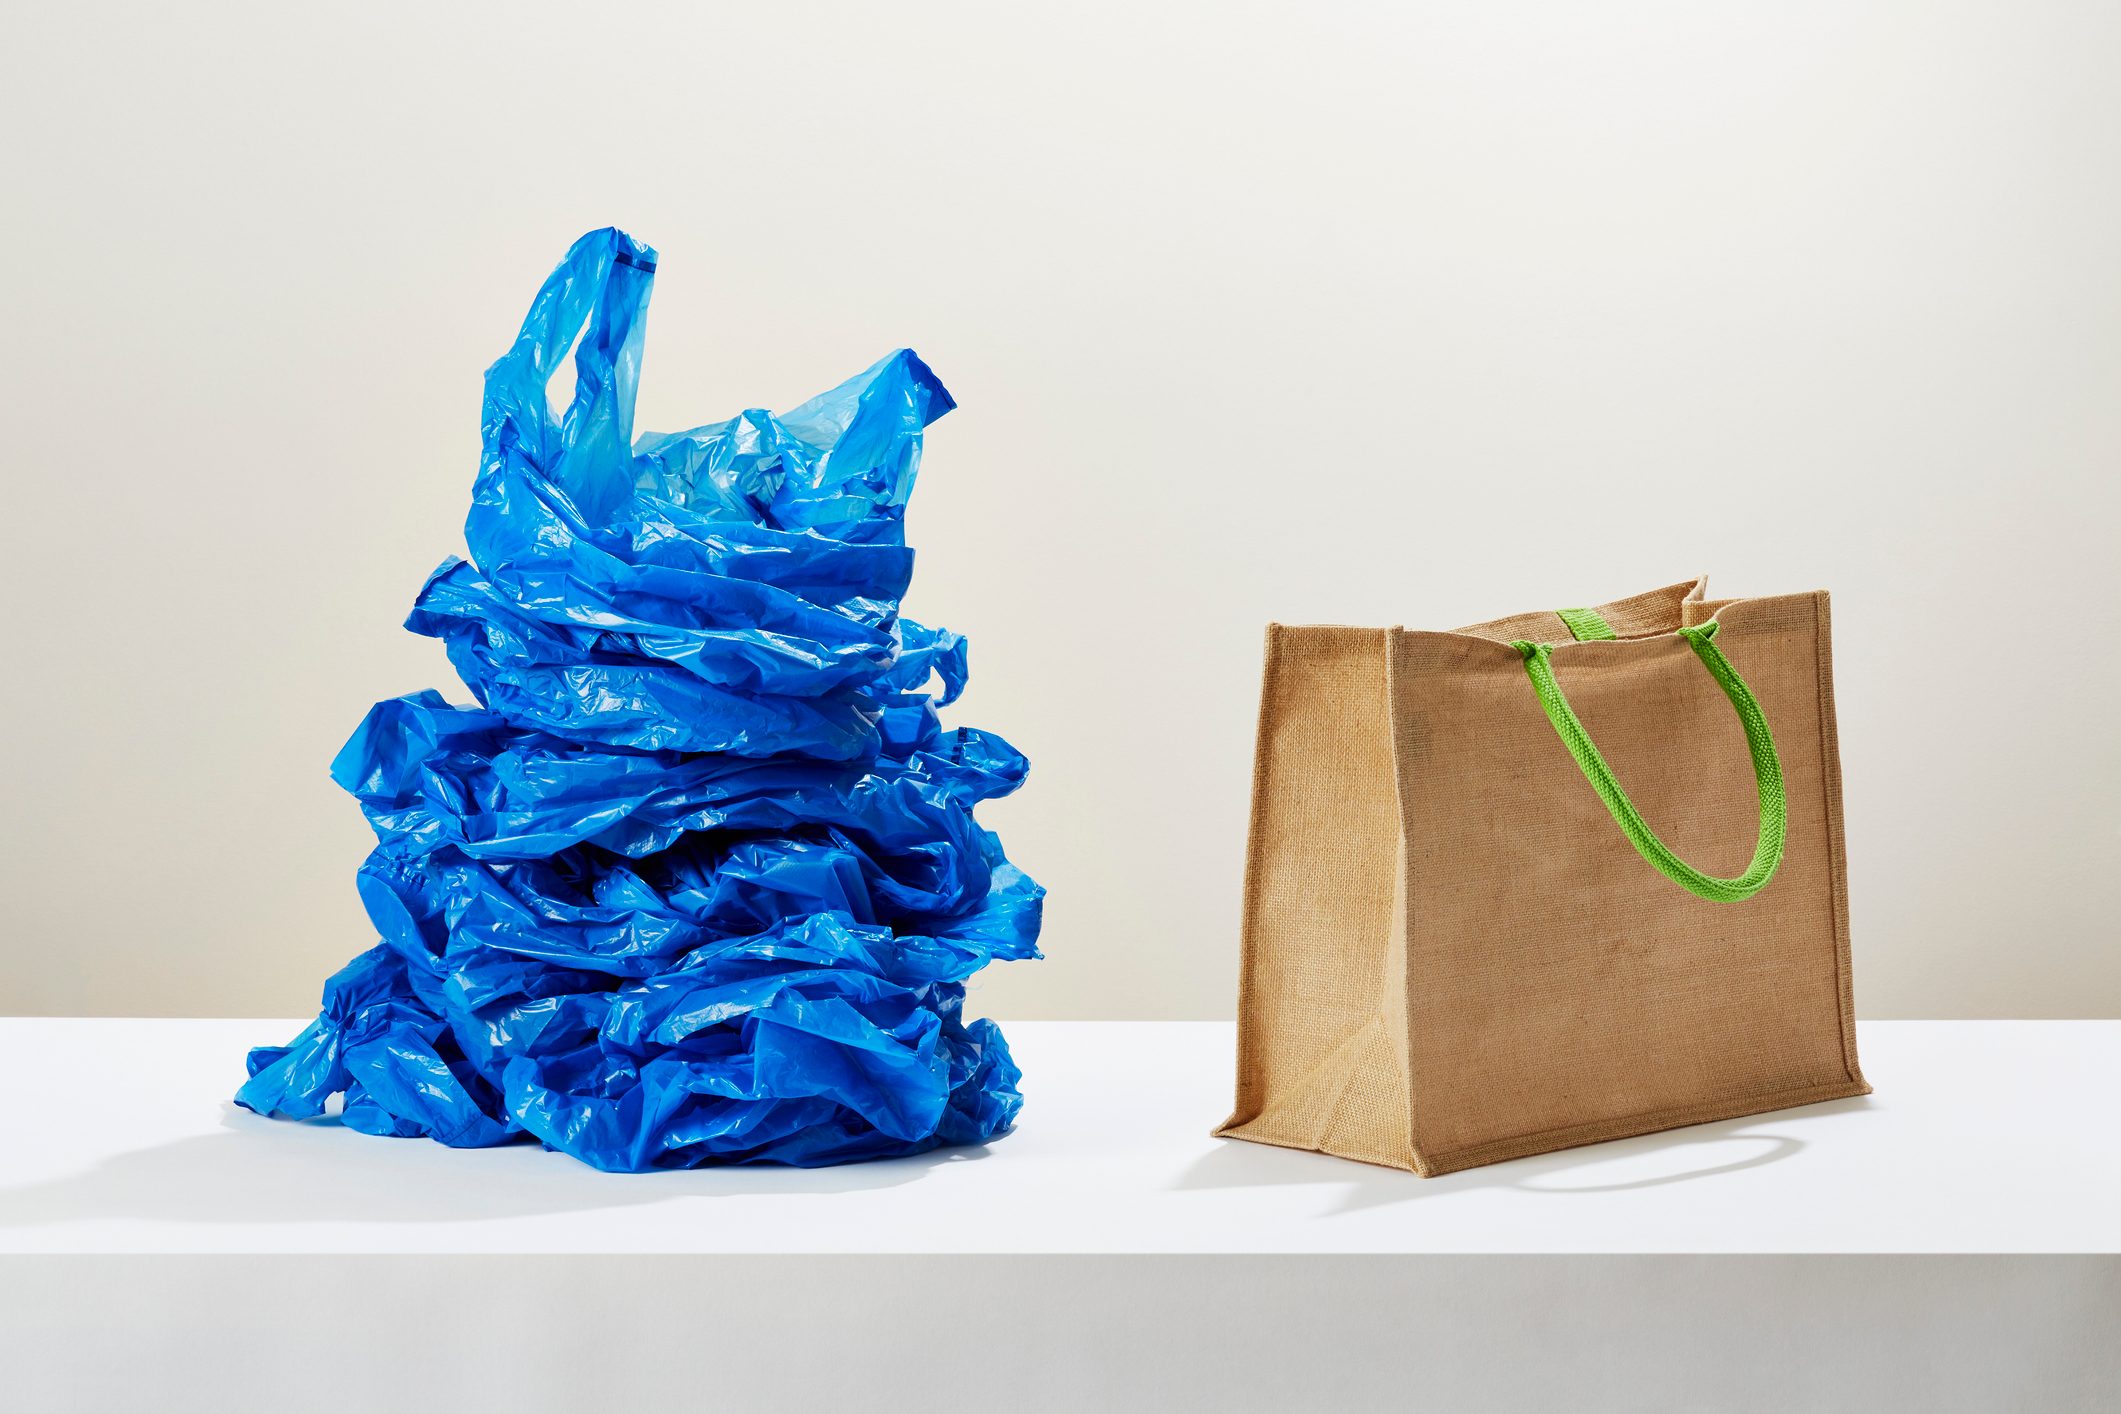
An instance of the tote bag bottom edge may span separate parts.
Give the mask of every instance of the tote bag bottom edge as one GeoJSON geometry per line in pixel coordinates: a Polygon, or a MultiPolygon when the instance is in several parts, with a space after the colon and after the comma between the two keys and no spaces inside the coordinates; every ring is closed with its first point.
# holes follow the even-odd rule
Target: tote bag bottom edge
{"type": "Polygon", "coordinates": [[[1254,1121],[1228,1121],[1210,1132],[1212,1137],[1232,1139],[1274,1147],[1322,1154],[1337,1158],[1419,1174],[1421,1170],[1411,1155],[1390,1156],[1371,1151],[1357,1152],[1313,1141],[1252,1131],[1248,1128],[1254,1121]]]}
{"type": "Polygon", "coordinates": [[[1436,1176],[1536,1155],[1830,1101],[1869,1095],[1873,1087],[1859,1078],[1778,1091],[1529,1134],[1438,1153],[1423,1154],[1425,1176],[1436,1176]]]}
{"type": "Polygon", "coordinates": [[[1388,1155],[1373,1151],[1351,1151],[1342,1147],[1256,1129],[1258,1117],[1228,1120],[1211,1131],[1211,1136],[1327,1155],[1431,1178],[1526,1157],[1829,1101],[1872,1094],[1872,1087],[1860,1078],[1803,1087],[1534,1133],[1439,1153],[1388,1155]]]}

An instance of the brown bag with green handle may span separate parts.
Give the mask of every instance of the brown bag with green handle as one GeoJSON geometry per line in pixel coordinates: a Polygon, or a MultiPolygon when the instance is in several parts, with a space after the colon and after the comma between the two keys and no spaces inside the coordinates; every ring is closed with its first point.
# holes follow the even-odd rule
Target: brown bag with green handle
{"type": "Polygon", "coordinates": [[[1437,1174],[1565,1147],[1870,1092],[1856,1058],[1827,594],[1709,601],[1702,580],[1583,610],[1530,613],[1446,633],[1322,626],[1269,626],[1244,899],[1237,1100],[1218,1134],[1437,1174]]]}

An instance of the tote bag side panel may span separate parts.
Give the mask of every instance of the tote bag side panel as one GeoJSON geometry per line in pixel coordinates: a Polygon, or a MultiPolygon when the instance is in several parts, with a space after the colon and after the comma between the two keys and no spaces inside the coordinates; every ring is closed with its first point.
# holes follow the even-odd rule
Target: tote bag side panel
{"type": "Polygon", "coordinates": [[[1243,905],[1236,1110],[1216,1134],[1401,1167],[1412,1167],[1404,1071],[1404,951],[1398,944],[1403,872],[1387,674],[1388,631],[1353,628],[1269,626],[1243,905]]]}

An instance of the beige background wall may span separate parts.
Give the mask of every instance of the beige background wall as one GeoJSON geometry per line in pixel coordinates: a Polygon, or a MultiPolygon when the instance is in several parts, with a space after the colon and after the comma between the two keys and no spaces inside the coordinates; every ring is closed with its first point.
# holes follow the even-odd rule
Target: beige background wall
{"type": "Polygon", "coordinates": [[[2121,1015],[2113,901],[2121,759],[2116,459],[2121,450],[2121,9],[2092,3],[1481,4],[627,7],[18,6],[0,34],[0,361],[7,544],[0,1012],[290,1014],[311,1010],[321,977],[370,940],[351,883],[368,834],[324,767],[371,700],[451,679],[438,646],[396,628],[423,574],[456,548],[477,446],[479,377],[572,237],[614,221],[662,249],[640,421],[663,429],[808,397],[901,343],[919,348],[963,404],[935,429],[911,526],[922,555],[910,611],[970,632],[975,682],[957,718],[1001,730],[1033,755],[1033,783],[989,818],[1052,892],[1047,963],[991,973],[976,1002],[1000,1016],[1226,1016],[1261,624],[1271,618],[1446,626],[1522,608],[1597,600],[1709,569],[1724,592],[1835,591],[1860,1008],[1868,1016],[2121,1015]]]}

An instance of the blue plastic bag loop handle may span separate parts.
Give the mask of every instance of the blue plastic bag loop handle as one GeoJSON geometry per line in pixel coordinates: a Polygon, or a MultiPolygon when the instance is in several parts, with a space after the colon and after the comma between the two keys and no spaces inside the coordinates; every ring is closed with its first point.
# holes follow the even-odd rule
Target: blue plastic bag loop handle
{"type": "Polygon", "coordinates": [[[543,284],[508,352],[486,371],[486,436],[494,446],[518,446],[533,463],[551,469],[552,479],[586,516],[598,517],[630,493],[634,411],[647,307],[657,261],[655,251],[612,227],[583,236],[543,284]],[[569,347],[574,347],[576,382],[568,408],[555,420],[546,391],[569,347]]]}

